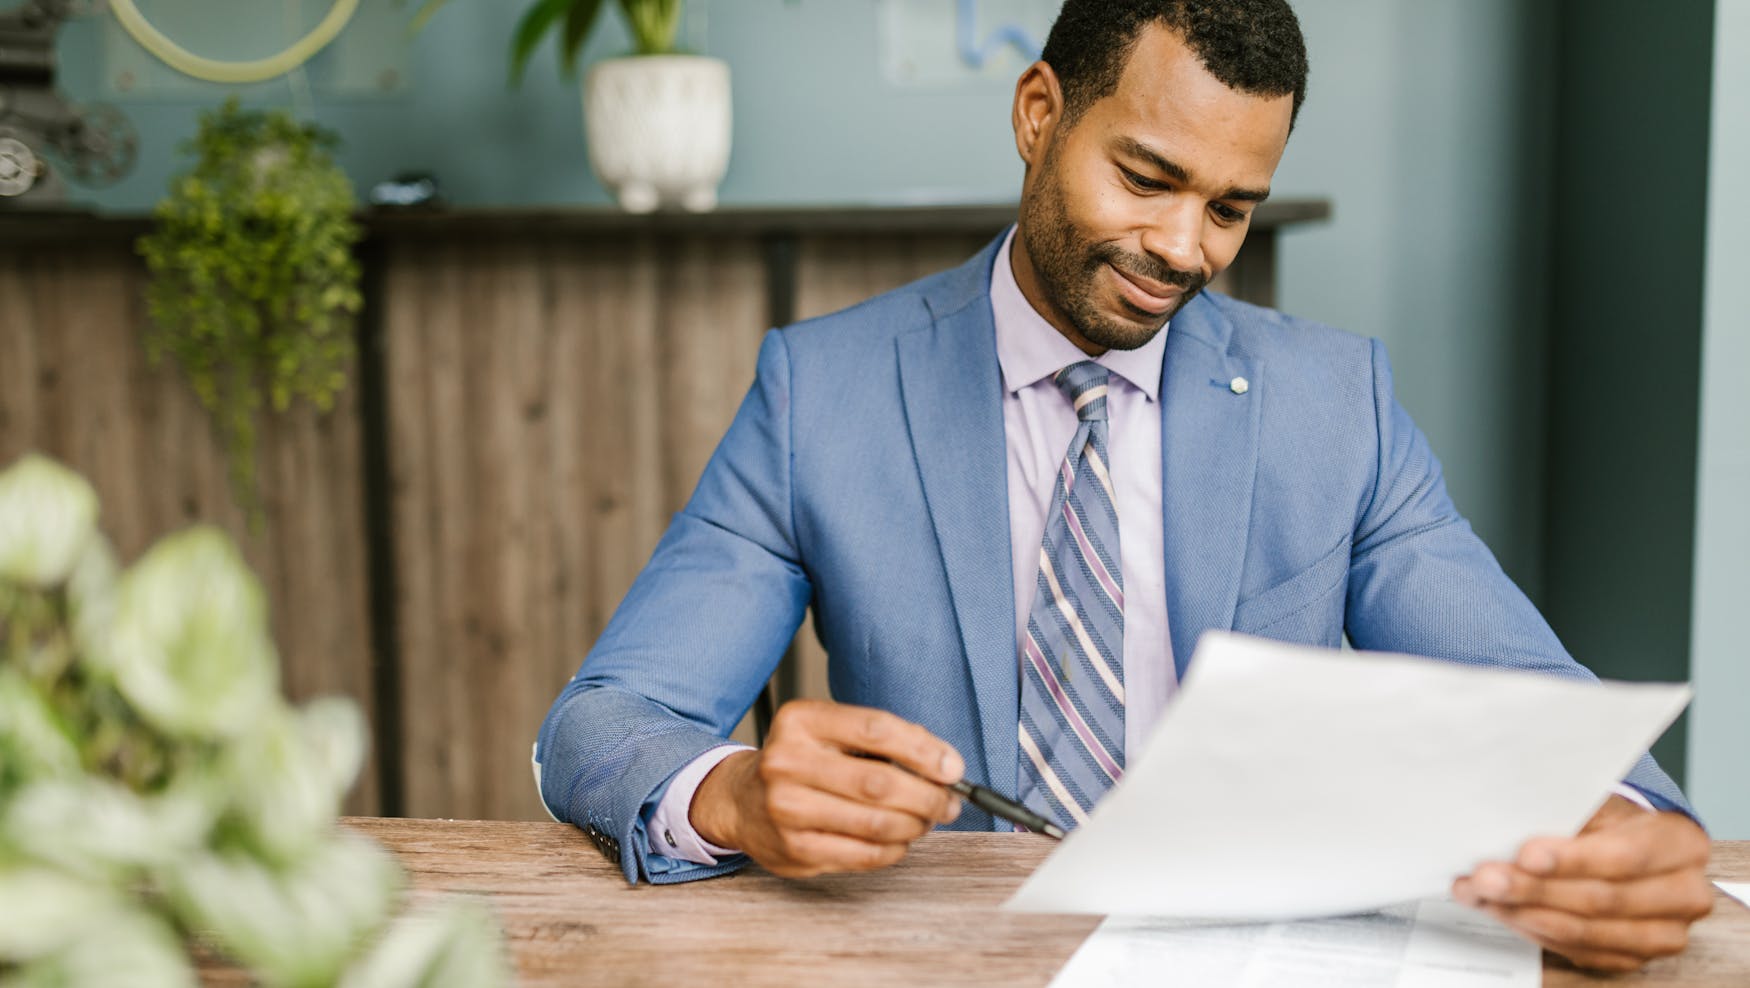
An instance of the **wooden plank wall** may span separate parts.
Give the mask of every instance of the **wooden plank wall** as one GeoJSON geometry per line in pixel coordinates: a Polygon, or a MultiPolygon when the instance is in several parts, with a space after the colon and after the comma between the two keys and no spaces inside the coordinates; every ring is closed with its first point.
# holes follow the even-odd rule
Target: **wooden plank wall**
{"type": "MultiPolygon", "coordinates": [[[[143,349],[145,271],[123,242],[0,251],[0,466],[33,449],[52,456],[90,478],[102,500],[101,524],[125,562],[138,557],[156,538],[200,520],[216,524],[235,538],[266,589],[286,690],[294,700],[327,693],[353,696],[369,717],[373,710],[356,389],[347,390],[334,413],[325,417],[304,410],[266,426],[258,441],[266,519],[261,535],[253,535],[230,495],[222,453],[192,392],[172,367],[150,368],[143,349]]],[[[380,807],[377,772],[368,760],[362,779],[345,804],[348,813],[375,813],[380,807]]]]}
{"type": "Polygon", "coordinates": [[[390,245],[385,282],[385,332],[403,717],[407,815],[543,819],[528,771],[529,746],[551,701],[577,667],[693,485],[752,378],[767,308],[759,242],[743,237],[690,239],[638,236],[629,239],[414,243],[390,245]]]}
{"type": "MultiPolygon", "coordinates": [[[[770,321],[761,241],[752,237],[645,237],[597,241],[396,243],[389,249],[385,293],[388,383],[404,742],[407,814],[533,819],[543,815],[525,770],[532,736],[559,688],[572,675],[653,548],[671,514],[683,505],[752,380],[759,342],[770,321]]],[[[924,236],[807,237],[797,251],[797,316],[826,313],[963,260],[984,238],[924,236]]],[[[827,696],[825,658],[808,625],[798,635],[800,695],[827,696]]]]}

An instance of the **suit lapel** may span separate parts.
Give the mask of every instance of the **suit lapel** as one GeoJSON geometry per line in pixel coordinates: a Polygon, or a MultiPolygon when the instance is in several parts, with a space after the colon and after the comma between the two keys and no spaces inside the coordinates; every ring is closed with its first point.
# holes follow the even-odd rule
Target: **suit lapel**
{"type": "Polygon", "coordinates": [[[1207,628],[1231,628],[1247,542],[1256,466],[1263,368],[1260,362],[1229,352],[1231,326],[1208,298],[1197,298],[1175,317],[1169,332],[1162,373],[1163,534],[1168,611],[1175,667],[1182,681],[1198,637],[1207,628]],[[1244,394],[1236,394],[1235,378],[1245,378],[1244,394]]]}
{"type": "Polygon", "coordinates": [[[940,550],[974,692],[986,779],[999,789],[1012,790],[1016,770],[1019,699],[1001,385],[988,292],[990,253],[988,249],[966,267],[975,268],[983,260],[981,291],[941,294],[929,299],[936,316],[931,327],[896,338],[905,413],[930,518],[940,550]]]}

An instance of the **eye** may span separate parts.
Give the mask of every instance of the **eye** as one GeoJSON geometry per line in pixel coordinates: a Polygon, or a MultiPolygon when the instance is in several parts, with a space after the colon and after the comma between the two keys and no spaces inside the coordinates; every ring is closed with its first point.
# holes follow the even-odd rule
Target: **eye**
{"type": "Polygon", "coordinates": [[[1220,220],[1226,223],[1236,223],[1246,219],[1246,213],[1225,204],[1217,202],[1212,204],[1212,209],[1220,220]]]}
{"type": "Polygon", "coordinates": [[[1159,192],[1169,190],[1170,186],[1166,183],[1145,177],[1127,168],[1119,166],[1121,172],[1128,183],[1139,191],[1148,192],[1159,192]]]}

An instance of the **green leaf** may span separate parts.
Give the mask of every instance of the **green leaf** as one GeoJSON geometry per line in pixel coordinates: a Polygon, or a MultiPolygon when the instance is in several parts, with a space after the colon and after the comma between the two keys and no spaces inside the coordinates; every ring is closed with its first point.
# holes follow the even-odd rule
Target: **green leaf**
{"type": "Polygon", "coordinates": [[[48,868],[12,865],[0,871],[0,972],[11,962],[27,960],[61,948],[89,933],[96,919],[105,919],[125,908],[116,890],[104,884],[91,883],[48,868]]]}
{"type": "Polygon", "coordinates": [[[512,45],[512,55],[511,82],[513,86],[520,84],[528,60],[546,33],[575,0],[537,0],[518,22],[512,45]]]}
{"type": "Polygon", "coordinates": [[[484,901],[455,899],[416,908],[394,922],[375,946],[343,975],[339,988],[469,988],[512,983],[513,978],[497,920],[484,901]]]}
{"type": "Polygon", "coordinates": [[[0,473],[0,578],[42,588],[56,587],[66,580],[95,530],[98,507],[96,493],[85,479],[57,462],[36,454],[28,454],[0,473]]]}
{"type": "Polygon", "coordinates": [[[575,0],[568,7],[564,28],[562,49],[563,57],[563,72],[568,78],[575,75],[579,56],[595,22],[601,6],[601,0],[575,0]]]}
{"type": "Polygon", "coordinates": [[[119,907],[89,918],[85,934],[62,946],[59,950],[31,961],[6,974],[6,988],[32,988],[36,986],[127,985],[137,988],[195,988],[198,982],[174,930],[165,920],[144,910],[119,907]]]}
{"type": "Polygon", "coordinates": [[[227,953],[248,965],[267,985],[332,985],[347,961],[385,923],[404,878],[390,853],[356,834],[337,830],[290,866],[276,867],[236,849],[194,855],[162,878],[171,904],[184,925],[209,934],[227,953]]]}
{"type": "Polygon", "coordinates": [[[619,0],[621,9],[627,20],[634,38],[637,55],[654,55],[669,54],[675,51],[675,37],[678,29],[681,10],[681,0],[619,0]]]}
{"type": "Polygon", "coordinates": [[[267,630],[266,606],[260,584],[229,537],[211,526],[196,526],[161,540],[123,575],[117,594],[113,626],[102,658],[113,665],[105,670],[142,719],[166,737],[231,740],[260,729],[260,717],[274,705],[278,682],[277,656],[267,630]]]}

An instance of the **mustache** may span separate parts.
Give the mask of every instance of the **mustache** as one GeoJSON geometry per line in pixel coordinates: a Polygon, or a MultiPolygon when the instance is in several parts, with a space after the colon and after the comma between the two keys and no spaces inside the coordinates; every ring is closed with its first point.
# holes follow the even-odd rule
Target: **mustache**
{"type": "Polygon", "coordinates": [[[1207,280],[1200,271],[1182,271],[1171,267],[1151,256],[1132,253],[1110,243],[1097,245],[1090,253],[1096,267],[1100,263],[1108,263],[1125,272],[1136,275],[1142,278],[1181,289],[1187,298],[1199,292],[1206,285],[1207,280]]]}

